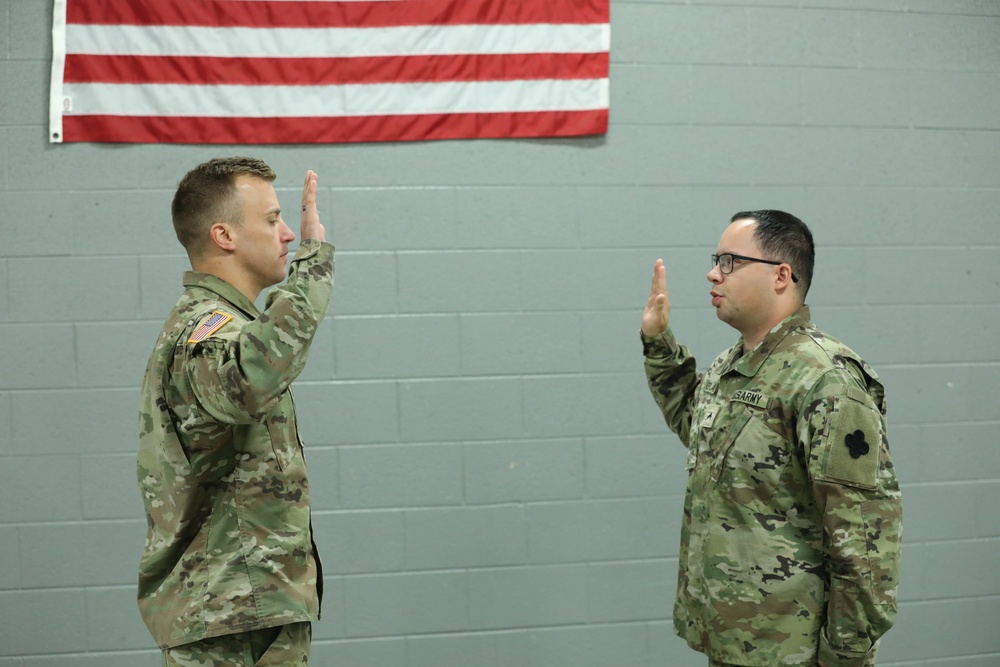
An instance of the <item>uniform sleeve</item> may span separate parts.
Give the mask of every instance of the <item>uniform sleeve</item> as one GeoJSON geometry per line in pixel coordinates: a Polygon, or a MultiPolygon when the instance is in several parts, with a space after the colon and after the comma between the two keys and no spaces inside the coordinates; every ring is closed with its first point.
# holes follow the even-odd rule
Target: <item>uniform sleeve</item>
{"type": "Polygon", "coordinates": [[[645,358],[644,364],[649,388],[653,397],[660,409],[669,428],[678,435],[683,443],[688,444],[691,427],[693,401],[700,379],[696,369],[696,361],[686,348],[678,344],[669,328],[655,337],[648,337],[640,332],[645,358]]]}
{"type": "Polygon", "coordinates": [[[187,345],[184,372],[200,407],[217,421],[234,424],[255,422],[272,410],[288,387],[304,368],[311,343],[319,324],[326,314],[333,285],[334,246],[312,240],[302,242],[292,262],[286,282],[272,290],[268,296],[266,309],[254,320],[239,327],[231,323],[207,338],[187,345]]]}
{"type": "Polygon", "coordinates": [[[818,507],[822,517],[825,561],[829,587],[826,621],[820,640],[819,659],[829,667],[863,667],[874,664],[877,641],[893,625],[897,609],[896,596],[900,565],[902,507],[899,489],[888,446],[885,415],[858,378],[846,369],[834,369],[826,373],[811,391],[799,427],[804,442],[809,443],[809,470],[818,507]]]}

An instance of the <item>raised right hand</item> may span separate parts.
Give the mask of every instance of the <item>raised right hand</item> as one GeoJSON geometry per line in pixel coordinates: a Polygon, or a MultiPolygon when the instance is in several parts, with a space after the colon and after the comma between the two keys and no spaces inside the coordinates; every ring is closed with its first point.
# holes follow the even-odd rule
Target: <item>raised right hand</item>
{"type": "Polygon", "coordinates": [[[647,337],[653,337],[663,332],[668,326],[670,306],[665,277],[665,269],[662,259],[658,259],[655,263],[650,294],[643,314],[641,330],[647,337]]]}
{"type": "Polygon", "coordinates": [[[319,218],[317,206],[318,175],[312,171],[308,169],[303,188],[302,199],[301,239],[315,239],[322,241],[326,241],[326,231],[319,218]]]}

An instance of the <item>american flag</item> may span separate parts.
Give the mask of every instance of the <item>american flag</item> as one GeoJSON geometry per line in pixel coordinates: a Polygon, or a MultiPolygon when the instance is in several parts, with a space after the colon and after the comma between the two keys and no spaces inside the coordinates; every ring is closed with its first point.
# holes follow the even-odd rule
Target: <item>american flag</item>
{"type": "Polygon", "coordinates": [[[610,0],[105,0],[55,0],[50,108],[50,142],[243,143],[308,143],[587,135],[607,132],[609,98],[610,0]]]}
{"type": "Polygon", "coordinates": [[[216,310],[198,329],[193,332],[187,343],[194,343],[203,340],[219,329],[232,319],[231,315],[216,310]]]}

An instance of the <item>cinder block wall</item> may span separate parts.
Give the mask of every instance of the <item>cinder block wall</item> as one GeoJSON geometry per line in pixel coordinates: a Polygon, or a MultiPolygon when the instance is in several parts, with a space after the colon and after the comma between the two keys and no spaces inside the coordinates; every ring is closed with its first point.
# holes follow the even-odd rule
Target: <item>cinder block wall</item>
{"type": "Polygon", "coordinates": [[[316,627],[315,664],[387,667],[685,667],[705,664],[670,633],[685,454],[646,394],[637,332],[654,259],[666,259],[675,328],[704,364],[736,338],[708,305],[707,260],[732,212],[761,206],[789,209],[811,224],[820,249],[811,303],[816,322],[863,353],[884,377],[889,393],[891,440],[906,498],[905,563],[898,625],[885,640],[880,664],[979,667],[1000,665],[1000,449],[994,440],[1000,421],[1000,272],[1000,4],[991,0],[800,0],[612,3],[612,122],[606,138],[301,147],[49,145],[47,124],[51,7],[47,0],[5,0],[0,7],[0,665],[4,667],[129,667],[160,664],[134,606],[134,579],[145,526],[134,478],[137,391],[147,355],[187,264],[169,226],[169,202],[178,178],[193,165],[216,154],[256,153],[277,168],[279,195],[291,210],[307,167],[321,174],[321,210],[339,250],[334,302],[296,392],[315,492],[315,526],[327,567],[325,617],[316,627]]]}

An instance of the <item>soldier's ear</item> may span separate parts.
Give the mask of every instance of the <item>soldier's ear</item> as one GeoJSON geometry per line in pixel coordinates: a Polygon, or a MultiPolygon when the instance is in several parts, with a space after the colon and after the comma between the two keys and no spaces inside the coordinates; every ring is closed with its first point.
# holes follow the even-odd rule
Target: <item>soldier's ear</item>
{"type": "Polygon", "coordinates": [[[210,239],[213,244],[224,251],[231,252],[235,249],[235,231],[232,225],[222,222],[215,222],[210,229],[210,239]]]}
{"type": "Polygon", "coordinates": [[[793,281],[792,276],[792,270],[789,264],[783,263],[776,267],[776,278],[775,285],[776,289],[781,290],[788,288],[792,285],[793,281]]]}

